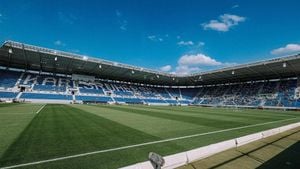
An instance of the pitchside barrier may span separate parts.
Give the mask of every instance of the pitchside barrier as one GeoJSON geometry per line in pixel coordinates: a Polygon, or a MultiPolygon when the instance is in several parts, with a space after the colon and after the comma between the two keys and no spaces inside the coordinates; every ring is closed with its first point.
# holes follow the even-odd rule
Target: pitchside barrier
{"type": "Polygon", "coordinates": [[[209,107],[216,107],[233,108],[238,108],[255,109],[262,109],[279,110],[287,110],[300,111],[300,108],[298,107],[287,107],[271,106],[254,106],[238,105],[222,105],[206,104],[200,104],[196,105],[192,105],[194,106],[209,107]]]}
{"type": "MultiPolygon", "coordinates": [[[[233,139],[213,144],[206,146],[183,152],[167,156],[164,157],[165,163],[162,169],[171,169],[179,167],[187,164],[197,160],[200,160],[215,154],[229,149],[238,147],[258,140],[264,138],[281,133],[282,132],[295,128],[300,126],[300,122],[296,123],[295,123],[280,127],[272,129],[267,130],[260,132],[248,135],[233,139]]],[[[153,169],[153,167],[149,161],[145,161],[147,162],[143,162],[124,167],[120,168],[123,169],[153,169]]]]}

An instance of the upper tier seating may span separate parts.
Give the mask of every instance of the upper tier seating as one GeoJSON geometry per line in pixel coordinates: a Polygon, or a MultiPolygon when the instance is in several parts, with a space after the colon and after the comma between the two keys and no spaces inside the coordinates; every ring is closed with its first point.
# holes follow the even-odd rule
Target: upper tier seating
{"type": "Polygon", "coordinates": [[[17,81],[21,74],[22,73],[17,72],[4,70],[0,70],[0,88],[7,89],[5,88],[10,88],[14,87],[17,81]]]}
{"type": "Polygon", "coordinates": [[[62,92],[66,92],[66,88],[68,87],[72,87],[73,85],[70,78],[64,77],[49,76],[36,74],[26,73],[23,76],[23,77],[20,82],[20,85],[27,85],[32,86],[32,90],[36,91],[40,91],[55,92],[55,93],[62,92]]]}

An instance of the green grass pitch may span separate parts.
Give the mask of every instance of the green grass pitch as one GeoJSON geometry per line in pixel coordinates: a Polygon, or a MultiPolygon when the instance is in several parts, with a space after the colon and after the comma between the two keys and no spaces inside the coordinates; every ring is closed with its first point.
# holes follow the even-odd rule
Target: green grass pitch
{"type": "Polygon", "coordinates": [[[47,104],[39,113],[35,113],[44,105],[40,104],[0,104],[0,168],[5,167],[64,157],[69,157],[75,155],[98,151],[97,153],[91,154],[86,154],[78,157],[62,159],[60,160],[25,166],[21,168],[93,168],[110,169],[124,166],[147,160],[148,153],[152,151],[164,155],[172,154],[184,151],[236,137],[300,121],[300,113],[288,111],[214,108],[190,107],[150,106],[144,106],[90,105],[69,105],[47,104]],[[208,133],[187,138],[180,137],[193,135],[201,133],[208,133]],[[238,127],[244,127],[239,129],[229,130],[221,131],[238,127]],[[222,132],[209,133],[214,131],[220,131],[222,132]],[[142,143],[150,143],[145,145],[142,143]]]}

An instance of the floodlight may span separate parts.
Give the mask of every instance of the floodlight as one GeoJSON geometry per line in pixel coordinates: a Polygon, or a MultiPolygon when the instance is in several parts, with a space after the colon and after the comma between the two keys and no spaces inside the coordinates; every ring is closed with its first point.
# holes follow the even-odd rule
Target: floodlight
{"type": "Polygon", "coordinates": [[[156,75],[157,78],[159,78],[159,75],[156,75]]]}
{"type": "Polygon", "coordinates": [[[83,56],[83,60],[88,60],[88,57],[87,56],[83,56]]]}
{"type": "Polygon", "coordinates": [[[149,157],[148,157],[151,163],[154,168],[155,169],[161,169],[161,168],[165,163],[165,161],[162,156],[156,153],[152,152],[150,152],[149,155],[149,157]]]}
{"type": "Polygon", "coordinates": [[[100,70],[102,67],[102,65],[97,66],[99,67],[100,70]]]}
{"type": "Polygon", "coordinates": [[[12,54],[13,52],[11,48],[8,50],[9,54],[12,54]]]}
{"type": "Polygon", "coordinates": [[[287,65],[285,61],[283,64],[283,68],[287,67],[287,65]]]}
{"type": "Polygon", "coordinates": [[[53,59],[56,61],[59,59],[56,57],[53,59]]]}
{"type": "Polygon", "coordinates": [[[235,73],[234,69],[231,73],[233,76],[235,73]]]}
{"type": "Polygon", "coordinates": [[[135,73],[133,69],[131,72],[133,75],[135,73]]]}

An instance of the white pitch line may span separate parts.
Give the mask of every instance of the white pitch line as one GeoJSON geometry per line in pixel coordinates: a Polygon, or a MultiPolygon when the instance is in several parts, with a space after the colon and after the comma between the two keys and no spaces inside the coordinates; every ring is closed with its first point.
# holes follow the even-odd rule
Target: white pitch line
{"type": "Polygon", "coordinates": [[[37,114],[48,104],[46,104],[42,106],[36,113],[37,114]]]}
{"type": "Polygon", "coordinates": [[[34,165],[46,163],[51,162],[58,161],[80,157],[103,153],[132,148],[155,144],[160,143],[168,142],[173,141],[190,138],[207,135],[219,133],[236,130],[253,127],[267,125],[267,124],[271,124],[279,122],[288,121],[295,119],[297,118],[289,118],[291,119],[286,119],[269,122],[262,123],[244,126],[226,129],[209,132],[205,133],[201,133],[190,135],[180,137],[172,138],[156,141],[154,141],[143,143],[132,145],[114,148],[103,150],[96,151],[79,154],[68,156],[56,158],[45,160],[37,161],[35,162],[25,163],[17,165],[9,166],[1,168],[0,169],[9,169],[21,167],[34,165]]]}

